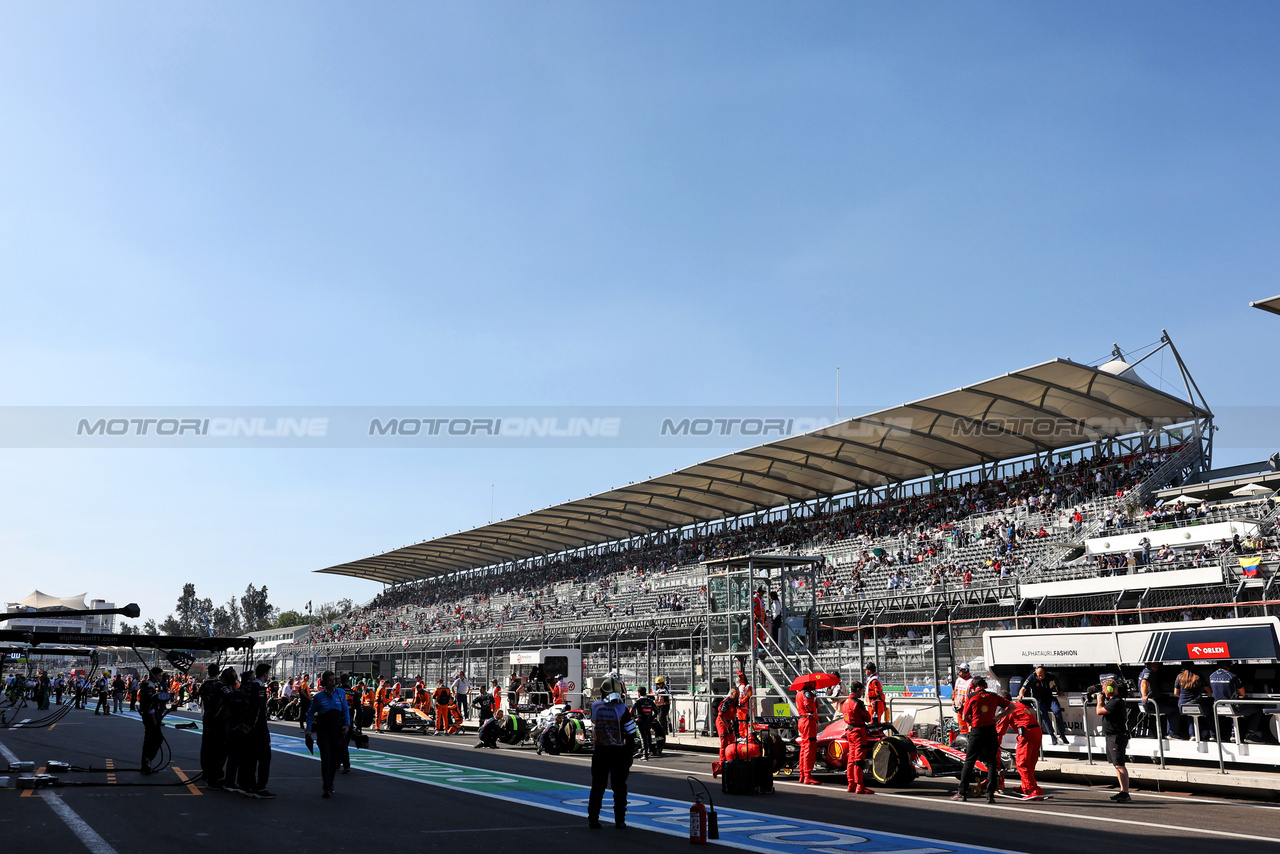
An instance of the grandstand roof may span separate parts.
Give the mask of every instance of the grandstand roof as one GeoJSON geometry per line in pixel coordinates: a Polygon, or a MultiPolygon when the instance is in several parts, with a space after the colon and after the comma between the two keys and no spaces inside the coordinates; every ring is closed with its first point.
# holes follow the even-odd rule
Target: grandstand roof
{"type": "Polygon", "coordinates": [[[393,583],[421,579],[584,547],[920,478],[1037,453],[1138,433],[1155,424],[1176,424],[1211,415],[1200,407],[1141,382],[1122,361],[1099,368],[1057,359],[955,390],[723,456],[649,480],[381,554],[316,571],[393,583]]]}
{"type": "Polygon", "coordinates": [[[1251,306],[1259,309],[1277,314],[1280,314],[1280,295],[1270,298],[1249,303],[1251,306]]]}

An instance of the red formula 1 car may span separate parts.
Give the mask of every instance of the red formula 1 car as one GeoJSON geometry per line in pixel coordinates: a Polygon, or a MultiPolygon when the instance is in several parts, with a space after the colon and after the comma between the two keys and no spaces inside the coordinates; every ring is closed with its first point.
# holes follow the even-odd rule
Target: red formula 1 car
{"type": "MultiPolygon", "coordinates": [[[[870,726],[867,757],[862,764],[867,775],[879,785],[898,787],[909,785],[917,776],[936,777],[959,776],[965,757],[963,752],[945,744],[914,735],[906,736],[899,733],[890,723],[870,726]]],[[[817,740],[817,756],[827,772],[844,774],[847,760],[844,736],[846,726],[843,721],[836,721],[827,725],[819,734],[817,740]]],[[[986,766],[979,762],[974,768],[981,773],[975,775],[976,780],[985,778],[986,766]]]]}

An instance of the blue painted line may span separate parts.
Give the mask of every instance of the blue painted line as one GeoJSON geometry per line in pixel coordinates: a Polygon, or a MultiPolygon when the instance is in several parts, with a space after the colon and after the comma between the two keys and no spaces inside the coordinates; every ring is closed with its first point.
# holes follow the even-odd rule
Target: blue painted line
{"type": "MultiPolygon", "coordinates": [[[[767,814],[739,808],[718,806],[720,838],[715,844],[766,854],[961,854],[1008,854],[1007,850],[767,814]]],[[[560,781],[455,764],[374,750],[351,750],[353,767],[385,776],[586,818],[589,787],[560,781]]],[[[630,826],[687,840],[690,802],[645,795],[629,797],[626,818],[630,826]]],[[[306,749],[304,738],[271,733],[272,749],[283,754],[319,760],[306,749]]],[[[612,795],[606,791],[601,819],[607,824],[612,820],[612,795]]],[[[869,800],[860,800],[854,809],[870,806],[869,800]]],[[[166,726],[179,722],[169,717],[166,726]]]]}

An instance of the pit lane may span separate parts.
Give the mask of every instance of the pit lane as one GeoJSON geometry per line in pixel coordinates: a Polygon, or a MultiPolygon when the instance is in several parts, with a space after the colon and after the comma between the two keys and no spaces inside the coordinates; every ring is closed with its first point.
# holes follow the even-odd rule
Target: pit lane
{"type": "MultiPolygon", "coordinates": [[[[655,845],[686,844],[675,837],[639,829],[645,813],[667,820],[666,833],[683,834],[676,805],[691,801],[685,775],[698,776],[710,785],[724,820],[760,821],[754,835],[775,833],[774,843],[807,843],[810,850],[943,852],[982,847],[1017,851],[1078,852],[1083,845],[1162,854],[1217,843],[1241,851],[1280,851],[1280,808],[1255,802],[1137,793],[1129,806],[1111,804],[1108,790],[1050,785],[1054,799],[1042,804],[951,802],[954,782],[920,779],[911,787],[862,798],[847,795],[835,777],[825,787],[802,787],[780,778],[775,795],[723,798],[709,775],[707,754],[672,752],[650,763],[636,762],[630,778],[632,831],[588,830],[583,819],[582,787],[590,783],[586,756],[537,757],[531,749],[473,750],[474,736],[433,737],[375,734],[367,757],[352,756],[358,770],[339,776],[334,800],[319,798],[319,764],[299,747],[297,725],[273,724],[272,790],[278,799],[267,802],[183,785],[178,773],[193,776],[198,770],[199,735],[165,730],[176,768],[150,778],[119,769],[114,786],[56,790],[65,804],[115,852],[153,851],[168,844],[201,851],[268,851],[286,845],[308,850],[367,850],[369,832],[428,848],[526,851],[532,847],[603,845],[621,851],[651,850],[655,845]],[[511,791],[479,791],[486,783],[515,777],[536,781],[537,798],[511,797],[511,791]],[[834,836],[791,834],[796,825],[827,828],[834,836]],[[133,782],[165,782],[165,787],[127,786],[133,782]],[[821,845],[820,840],[843,839],[838,845],[821,845]]],[[[0,733],[0,741],[12,752],[39,765],[52,758],[101,768],[109,758],[118,769],[136,767],[142,726],[135,720],[76,711],[52,730],[15,729],[0,733]]],[[[0,835],[19,850],[85,850],[65,821],[41,802],[46,793],[24,796],[12,789],[0,791],[0,835]]],[[[754,850],[780,850],[735,831],[721,841],[754,850]]],[[[72,774],[69,779],[103,779],[104,775],[72,774]]]]}

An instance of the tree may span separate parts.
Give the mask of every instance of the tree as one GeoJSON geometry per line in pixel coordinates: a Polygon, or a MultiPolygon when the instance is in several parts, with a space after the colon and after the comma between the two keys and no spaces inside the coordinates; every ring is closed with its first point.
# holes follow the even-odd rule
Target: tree
{"type": "Polygon", "coordinates": [[[119,634],[124,635],[137,635],[139,632],[136,627],[126,622],[122,622],[119,630],[119,634]]]}
{"type": "Polygon", "coordinates": [[[354,609],[354,604],[348,597],[334,602],[322,603],[315,612],[318,623],[323,625],[332,623],[338,620],[354,609]]]}
{"type": "Polygon", "coordinates": [[[275,628],[288,628],[301,625],[304,625],[308,623],[307,616],[295,610],[289,610],[280,613],[275,624],[275,628]]]}
{"type": "Polygon", "coordinates": [[[150,636],[155,636],[160,634],[155,619],[147,619],[143,625],[143,633],[150,636]]]}
{"type": "Polygon", "coordinates": [[[244,595],[240,597],[241,614],[244,631],[259,631],[272,627],[275,609],[271,606],[268,600],[268,590],[266,586],[258,588],[249,583],[244,595]]]}
{"type": "Polygon", "coordinates": [[[159,626],[159,633],[171,636],[180,636],[188,634],[185,630],[180,620],[177,620],[171,613],[159,626]]]}
{"type": "Polygon", "coordinates": [[[200,601],[196,595],[194,583],[186,583],[183,587],[182,593],[177,602],[176,609],[176,620],[178,627],[178,631],[165,633],[171,634],[190,635],[203,634],[201,618],[199,614],[200,601]]]}

